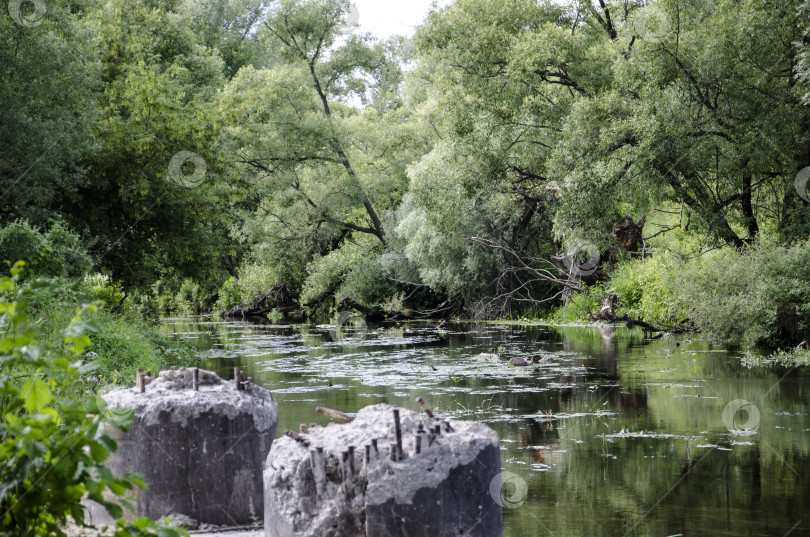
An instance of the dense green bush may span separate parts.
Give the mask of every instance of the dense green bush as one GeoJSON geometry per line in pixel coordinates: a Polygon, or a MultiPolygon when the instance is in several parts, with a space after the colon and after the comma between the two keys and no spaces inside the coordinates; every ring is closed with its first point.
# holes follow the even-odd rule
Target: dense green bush
{"type": "MultiPolygon", "coordinates": [[[[95,363],[82,361],[82,356],[91,344],[90,334],[99,330],[86,316],[95,309],[92,305],[80,308],[61,331],[58,340],[50,344],[37,341],[34,332],[28,329],[28,302],[45,290],[54,295],[55,284],[37,278],[22,286],[20,282],[21,264],[17,263],[12,271],[12,276],[0,278],[0,386],[4,394],[0,404],[1,423],[0,432],[0,534],[20,536],[65,536],[65,528],[69,521],[85,527],[82,499],[87,497],[103,505],[114,518],[122,517],[121,498],[136,485],[144,487],[143,480],[132,474],[117,479],[102,463],[118,445],[104,430],[107,424],[127,430],[133,417],[130,409],[108,409],[103,399],[83,388],[83,378],[94,370],[95,363]],[[110,502],[107,491],[119,500],[110,502]]],[[[177,536],[182,533],[170,528],[158,527],[145,519],[139,519],[129,525],[119,519],[114,536],[147,535],[177,536]]]]}
{"type": "Polygon", "coordinates": [[[585,322],[591,320],[591,315],[598,313],[601,302],[604,295],[604,289],[600,286],[595,286],[583,289],[580,293],[574,294],[568,302],[555,310],[552,315],[552,320],[557,323],[568,323],[585,322]]]}
{"type": "Polygon", "coordinates": [[[214,309],[222,311],[229,310],[241,303],[241,292],[238,278],[230,277],[219,289],[217,302],[214,309]]]}
{"type": "Polygon", "coordinates": [[[810,240],[788,247],[763,242],[741,251],[729,248],[717,251],[689,263],[679,275],[677,288],[680,305],[688,310],[690,317],[705,336],[713,340],[749,346],[760,345],[771,347],[787,344],[793,346],[805,339],[810,339],[810,240]]]}
{"type": "Polygon", "coordinates": [[[609,281],[606,286],[608,292],[615,293],[618,297],[617,311],[619,315],[626,314],[631,317],[655,324],[675,325],[686,317],[686,313],[676,297],[676,276],[686,268],[668,253],[664,253],[641,260],[637,259],[620,263],[611,271],[609,281]]]}
{"type": "Polygon", "coordinates": [[[96,299],[100,301],[105,308],[111,309],[117,306],[124,298],[124,293],[120,286],[114,282],[107,276],[99,274],[86,275],[82,283],[92,294],[96,299]]]}
{"type": "Polygon", "coordinates": [[[184,279],[175,298],[175,304],[183,314],[200,314],[203,310],[205,306],[200,285],[190,279],[184,279]]]}
{"type": "Polygon", "coordinates": [[[21,260],[26,261],[27,271],[31,275],[47,277],[81,277],[92,269],[92,260],[80,236],[66,227],[62,222],[53,221],[48,229],[44,231],[31,226],[26,221],[15,221],[0,228],[0,261],[11,262],[21,260]]]}
{"type": "Polygon", "coordinates": [[[574,296],[570,302],[555,311],[553,318],[558,322],[572,322],[590,319],[589,312],[595,314],[607,293],[617,294],[616,312],[657,325],[675,325],[688,320],[707,338],[714,341],[745,346],[779,347],[785,345],[793,346],[805,339],[810,339],[810,241],[786,247],[764,241],[742,250],[727,247],[690,258],[682,258],[664,251],[646,259],[624,261],[611,268],[609,279],[574,296]]]}
{"type": "Polygon", "coordinates": [[[252,306],[270,289],[279,282],[278,274],[273,267],[264,263],[255,262],[245,266],[240,272],[238,282],[240,293],[239,303],[246,306],[252,306]]]}
{"type": "Polygon", "coordinates": [[[378,247],[372,240],[365,237],[361,240],[345,243],[342,247],[331,252],[327,255],[316,259],[309,265],[309,274],[304,284],[301,295],[301,303],[309,306],[312,311],[317,310],[324,313],[333,305],[340,305],[343,300],[349,299],[355,303],[369,308],[378,305],[386,299],[396,294],[396,288],[386,274],[378,258],[378,247]]]}

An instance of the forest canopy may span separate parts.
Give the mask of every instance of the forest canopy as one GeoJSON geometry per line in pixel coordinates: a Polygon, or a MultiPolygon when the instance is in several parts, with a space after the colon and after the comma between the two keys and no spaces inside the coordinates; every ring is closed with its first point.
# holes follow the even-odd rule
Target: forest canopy
{"type": "Polygon", "coordinates": [[[810,3],[797,0],[459,0],[430,12],[413,37],[380,39],[347,26],[348,0],[53,0],[42,11],[31,1],[0,20],[0,258],[12,263],[27,252],[30,267],[45,267],[52,237],[82,260],[50,272],[100,274],[120,290],[121,300],[152,302],[165,313],[217,311],[311,320],[353,309],[372,319],[542,316],[559,307],[558,318],[588,318],[614,294],[621,313],[670,327],[688,322],[725,341],[758,344],[810,340],[810,308],[803,251],[810,236],[808,180],[810,163],[810,3]],[[735,263],[763,271],[727,282],[688,285],[710,274],[731,279],[735,263]],[[785,293],[763,293],[762,279],[781,279],[785,293]],[[766,320],[742,334],[729,328],[746,323],[748,317],[766,320]],[[711,284],[719,295],[704,296],[711,284]]]}

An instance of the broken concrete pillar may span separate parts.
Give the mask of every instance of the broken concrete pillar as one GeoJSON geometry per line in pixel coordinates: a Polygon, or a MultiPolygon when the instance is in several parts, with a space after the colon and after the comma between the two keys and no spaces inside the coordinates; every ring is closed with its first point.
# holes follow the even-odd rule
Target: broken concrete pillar
{"type": "Polygon", "coordinates": [[[500,536],[502,531],[502,509],[489,493],[490,482],[500,473],[500,453],[498,437],[492,429],[478,422],[444,421],[399,408],[400,436],[403,453],[398,454],[394,406],[379,404],[361,409],[351,423],[309,428],[307,434],[280,437],[272,446],[264,472],[266,537],[338,537],[417,536],[432,537],[464,535],[486,537],[500,536]]]}
{"type": "MultiPolygon", "coordinates": [[[[225,381],[212,372],[199,370],[196,381],[193,367],[161,372],[158,378],[147,384],[142,394],[138,388],[113,390],[103,396],[111,408],[131,408],[134,412],[134,420],[129,432],[111,431],[120,448],[107,459],[106,465],[118,476],[128,472],[143,474],[148,490],[134,489],[136,515],[156,519],[172,514],[185,515],[199,522],[217,525],[247,525],[263,519],[263,490],[261,471],[277,431],[278,406],[270,392],[249,382],[243,382],[244,389],[237,390],[234,381],[225,381]]],[[[91,520],[98,525],[110,522],[103,509],[93,502],[88,502],[91,520]]]]}

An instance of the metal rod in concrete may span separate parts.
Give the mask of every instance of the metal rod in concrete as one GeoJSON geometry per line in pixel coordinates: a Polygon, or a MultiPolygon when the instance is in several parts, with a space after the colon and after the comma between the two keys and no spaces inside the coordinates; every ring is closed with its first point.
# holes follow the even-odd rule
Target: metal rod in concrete
{"type": "Polygon", "coordinates": [[[239,391],[245,391],[246,378],[243,371],[240,368],[236,367],[234,369],[234,376],[236,389],[239,391]]]}
{"type": "Polygon", "coordinates": [[[421,451],[421,446],[422,436],[418,434],[415,437],[415,453],[420,455],[421,451]]]}
{"type": "Polygon", "coordinates": [[[331,418],[341,420],[348,423],[352,422],[352,418],[346,414],[329,408],[319,406],[318,408],[317,406],[315,412],[324,415],[331,418]]]}
{"type": "Polygon", "coordinates": [[[374,450],[375,454],[377,454],[379,453],[378,446],[378,440],[376,439],[372,439],[371,442],[371,444],[374,450]]]}
{"type": "Polygon", "coordinates": [[[364,462],[366,470],[367,471],[370,464],[371,450],[371,445],[366,443],[365,448],[365,455],[364,462]]]}
{"type": "Polygon", "coordinates": [[[345,451],[341,453],[342,473],[343,488],[347,496],[351,496],[354,488],[354,471],[352,462],[353,456],[352,451],[345,451]]]}
{"type": "Polygon", "coordinates": [[[391,444],[390,455],[390,460],[393,461],[397,461],[397,444],[393,443],[395,444],[391,444]]]}
{"type": "Polygon", "coordinates": [[[195,367],[193,370],[192,376],[193,386],[193,391],[199,391],[199,368],[195,367]]]}
{"type": "Polygon", "coordinates": [[[310,450],[310,457],[312,468],[313,476],[316,486],[316,491],[319,496],[323,496],[326,482],[326,477],[323,459],[323,447],[318,447],[314,450],[310,450]]]}
{"type": "Polygon", "coordinates": [[[143,369],[138,368],[136,374],[136,385],[139,393],[145,393],[145,382],[143,369]]]}
{"type": "Polygon", "coordinates": [[[421,396],[420,396],[416,398],[416,402],[420,405],[421,409],[424,411],[428,418],[434,418],[433,412],[421,396]]]}
{"type": "Polygon", "coordinates": [[[397,454],[401,453],[402,449],[401,427],[400,420],[400,411],[396,407],[393,411],[393,415],[395,427],[395,433],[397,450],[397,454]]]}
{"type": "Polygon", "coordinates": [[[349,466],[352,473],[353,475],[355,470],[354,465],[354,460],[355,446],[354,446],[349,445],[348,448],[349,466]]]}
{"type": "Polygon", "coordinates": [[[341,452],[341,461],[343,469],[342,478],[344,482],[350,479],[350,471],[348,461],[349,457],[349,453],[346,451],[341,452]]]}

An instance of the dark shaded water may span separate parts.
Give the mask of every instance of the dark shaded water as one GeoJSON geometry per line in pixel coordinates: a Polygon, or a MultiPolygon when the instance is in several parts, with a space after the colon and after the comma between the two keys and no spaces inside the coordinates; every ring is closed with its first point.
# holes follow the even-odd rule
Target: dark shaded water
{"type": "Polygon", "coordinates": [[[384,402],[419,410],[413,399],[421,394],[441,416],[482,421],[494,428],[501,438],[503,467],[526,481],[527,497],[520,507],[504,509],[504,535],[609,536],[739,535],[758,536],[810,535],[810,375],[785,370],[745,369],[737,356],[701,343],[671,337],[652,341],[626,329],[475,324],[454,325],[443,331],[421,324],[358,330],[321,326],[269,326],[201,319],[168,319],[161,328],[199,348],[203,366],[231,379],[233,366],[240,366],[259,384],[271,390],[281,406],[279,432],[307,423],[329,421],[313,411],[318,404],[351,413],[369,404],[384,402]],[[501,354],[548,361],[532,368],[512,368],[503,362],[485,360],[477,355],[500,350],[501,354]],[[739,399],[750,403],[736,411],[739,399]]]}

